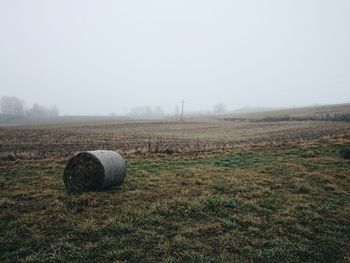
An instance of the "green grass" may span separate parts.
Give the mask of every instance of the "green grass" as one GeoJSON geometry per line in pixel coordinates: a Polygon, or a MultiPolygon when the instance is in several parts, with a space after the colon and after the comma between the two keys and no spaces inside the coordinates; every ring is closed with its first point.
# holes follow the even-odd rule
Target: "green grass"
{"type": "Polygon", "coordinates": [[[300,147],[280,148],[269,148],[252,151],[246,150],[238,153],[200,155],[196,158],[190,155],[158,156],[128,160],[128,174],[123,184],[103,192],[92,192],[80,194],[70,194],[65,191],[62,178],[65,161],[26,161],[2,162],[0,168],[0,262],[113,262],[118,260],[132,262],[308,262],[350,262],[350,162],[342,157],[341,152],[350,145],[344,144],[317,144],[300,147]]]}

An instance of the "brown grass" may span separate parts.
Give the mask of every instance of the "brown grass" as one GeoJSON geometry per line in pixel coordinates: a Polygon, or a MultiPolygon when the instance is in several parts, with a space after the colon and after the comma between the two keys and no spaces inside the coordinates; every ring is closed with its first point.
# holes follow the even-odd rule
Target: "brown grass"
{"type": "Polygon", "coordinates": [[[220,122],[169,123],[159,124],[157,138],[152,137],[152,148],[162,140],[162,148],[170,147],[175,150],[172,154],[161,151],[147,151],[149,136],[158,129],[155,125],[133,124],[132,128],[125,124],[113,124],[104,126],[52,128],[11,128],[1,129],[1,155],[14,154],[16,161],[0,161],[0,262],[182,262],[349,262],[350,240],[350,162],[342,157],[341,152],[350,148],[349,128],[346,124],[309,122],[301,124],[285,123],[266,125],[224,123],[220,122]],[[63,185],[62,174],[69,155],[81,147],[89,149],[105,146],[115,150],[124,145],[123,151],[127,154],[128,174],[123,184],[107,191],[78,194],[68,194],[63,185]],[[200,138],[201,151],[196,150],[198,131],[204,137],[200,138]],[[173,136],[169,136],[169,130],[173,129],[173,136]],[[204,142],[208,143],[208,148],[204,150],[204,142]]]}

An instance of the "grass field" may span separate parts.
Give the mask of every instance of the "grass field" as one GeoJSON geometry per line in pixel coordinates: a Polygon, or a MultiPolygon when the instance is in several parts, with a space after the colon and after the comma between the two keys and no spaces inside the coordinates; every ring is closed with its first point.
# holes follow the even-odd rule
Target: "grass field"
{"type": "Polygon", "coordinates": [[[162,121],[154,122],[125,121],[89,124],[52,125],[0,128],[0,250],[0,262],[9,262],[222,262],[350,262],[350,162],[347,155],[350,148],[350,124],[337,122],[288,122],[266,123],[227,122],[218,120],[174,122],[162,121]],[[70,155],[79,150],[91,150],[100,148],[119,150],[127,159],[128,173],[123,184],[103,192],[72,194],[65,191],[62,178],[64,167],[70,155]]]}

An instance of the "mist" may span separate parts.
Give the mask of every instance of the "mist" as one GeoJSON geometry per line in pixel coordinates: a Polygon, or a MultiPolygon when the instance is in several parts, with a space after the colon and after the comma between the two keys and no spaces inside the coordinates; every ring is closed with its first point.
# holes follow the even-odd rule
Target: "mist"
{"type": "Polygon", "coordinates": [[[350,102],[350,2],[346,0],[328,1],[323,0],[261,1],[75,1],[12,1],[0,1],[0,96],[17,96],[31,104],[38,102],[47,105],[58,105],[61,114],[84,115],[107,115],[111,113],[122,115],[135,108],[150,105],[171,114],[184,98],[186,111],[198,111],[211,109],[221,102],[228,110],[237,109],[248,105],[258,107],[281,107],[350,102]]]}

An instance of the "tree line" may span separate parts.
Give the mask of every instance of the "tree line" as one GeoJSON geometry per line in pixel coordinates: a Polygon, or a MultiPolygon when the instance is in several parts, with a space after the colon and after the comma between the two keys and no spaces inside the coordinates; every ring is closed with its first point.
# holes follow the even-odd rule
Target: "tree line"
{"type": "Polygon", "coordinates": [[[0,99],[0,115],[7,117],[25,117],[40,118],[55,117],[59,116],[59,111],[56,105],[50,107],[46,107],[39,104],[35,103],[29,108],[26,107],[25,101],[17,97],[12,96],[5,96],[0,99]]]}

